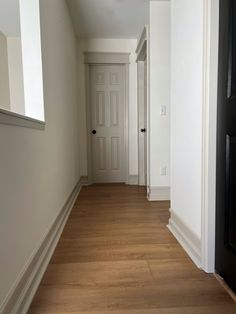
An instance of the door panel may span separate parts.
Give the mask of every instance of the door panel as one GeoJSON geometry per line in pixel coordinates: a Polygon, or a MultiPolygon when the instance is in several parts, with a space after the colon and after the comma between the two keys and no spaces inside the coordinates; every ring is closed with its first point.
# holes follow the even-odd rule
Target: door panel
{"type": "Polygon", "coordinates": [[[144,65],[144,127],[146,131],[145,130],[144,137],[144,174],[145,180],[144,182],[146,186],[147,184],[147,58],[145,58],[144,65]]]}
{"type": "Polygon", "coordinates": [[[226,244],[228,248],[232,250],[236,253],[236,192],[235,194],[236,181],[236,137],[232,137],[227,134],[226,137],[226,230],[225,228],[226,234],[226,244]]]}
{"type": "Polygon", "coordinates": [[[90,93],[91,101],[91,122],[92,130],[96,130],[96,134],[91,134],[92,140],[92,158],[93,180],[96,183],[125,182],[125,164],[124,131],[125,109],[124,85],[125,81],[124,76],[124,67],[120,65],[97,65],[90,67],[90,85],[91,89],[90,93]]]}
{"type": "Polygon", "coordinates": [[[220,27],[219,50],[219,65],[218,88],[217,148],[217,167],[216,198],[216,270],[225,280],[234,291],[236,291],[236,198],[236,107],[236,45],[236,0],[220,0],[220,27]]]}
{"type": "Polygon", "coordinates": [[[111,140],[111,169],[114,170],[120,170],[120,162],[119,157],[120,159],[120,154],[119,149],[120,151],[119,137],[112,137],[111,140]]]}
{"type": "Polygon", "coordinates": [[[119,126],[119,92],[117,91],[111,91],[110,94],[110,116],[111,126],[115,127],[119,126]]]}
{"type": "Polygon", "coordinates": [[[106,138],[104,137],[98,137],[97,136],[96,141],[97,146],[96,144],[97,157],[95,161],[97,165],[96,166],[96,171],[106,171],[106,138]]]}
{"type": "Polygon", "coordinates": [[[105,92],[103,91],[99,91],[97,92],[96,93],[96,116],[97,122],[96,120],[97,126],[105,127],[105,110],[105,92]]]}
{"type": "Polygon", "coordinates": [[[139,173],[139,185],[143,186],[147,186],[147,61],[146,56],[143,61],[138,61],[138,147],[139,145],[138,151],[139,157],[138,155],[139,173]]]}

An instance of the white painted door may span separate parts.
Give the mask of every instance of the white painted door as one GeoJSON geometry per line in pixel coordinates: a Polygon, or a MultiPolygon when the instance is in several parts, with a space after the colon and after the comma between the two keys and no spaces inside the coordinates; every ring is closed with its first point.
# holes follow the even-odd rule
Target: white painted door
{"type": "Polygon", "coordinates": [[[138,142],[139,148],[139,185],[143,186],[147,186],[147,61],[146,59],[143,61],[139,61],[138,64],[138,104],[139,102],[138,109],[138,124],[139,128],[138,132],[139,144],[138,142]]]}
{"type": "Polygon", "coordinates": [[[121,65],[94,65],[90,67],[90,85],[91,89],[90,93],[91,113],[91,125],[92,161],[93,183],[100,183],[125,182],[125,143],[124,139],[125,115],[125,82],[124,67],[121,65]]]}
{"type": "Polygon", "coordinates": [[[146,187],[147,183],[147,60],[145,57],[144,66],[144,128],[145,132],[143,132],[144,140],[144,184],[146,187]]]}

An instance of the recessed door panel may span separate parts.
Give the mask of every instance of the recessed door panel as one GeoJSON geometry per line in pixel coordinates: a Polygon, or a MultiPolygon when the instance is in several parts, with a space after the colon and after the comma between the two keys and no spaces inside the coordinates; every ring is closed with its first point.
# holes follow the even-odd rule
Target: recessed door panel
{"type": "Polygon", "coordinates": [[[226,139],[226,196],[226,215],[225,238],[225,242],[228,247],[236,253],[236,192],[235,194],[236,188],[236,137],[233,137],[227,134],[226,139]]]}
{"type": "Polygon", "coordinates": [[[104,85],[105,83],[105,73],[103,72],[96,72],[95,76],[96,84],[97,85],[104,85]]]}
{"type": "Polygon", "coordinates": [[[228,83],[227,81],[228,89],[228,97],[232,97],[236,96],[236,36],[235,38],[236,30],[236,2],[233,0],[229,0],[231,1],[230,6],[231,6],[229,14],[229,41],[228,52],[229,56],[228,65],[228,83]]]}
{"type": "Polygon", "coordinates": [[[114,170],[120,170],[120,148],[119,137],[112,137],[111,140],[111,169],[114,170]]]}
{"type": "Polygon", "coordinates": [[[111,91],[110,94],[110,120],[111,126],[118,126],[119,124],[119,91],[111,91]]]}
{"type": "Polygon", "coordinates": [[[97,91],[96,94],[96,115],[97,125],[100,126],[105,126],[105,93],[104,91],[97,91]]]}
{"type": "Polygon", "coordinates": [[[110,75],[110,85],[119,85],[120,80],[119,79],[119,72],[111,72],[110,75]]]}
{"type": "Polygon", "coordinates": [[[104,137],[97,137],[96,140],[97,161],[97,170],[101,171],[105,171],[106,169],[106,138],[104,137]]]}

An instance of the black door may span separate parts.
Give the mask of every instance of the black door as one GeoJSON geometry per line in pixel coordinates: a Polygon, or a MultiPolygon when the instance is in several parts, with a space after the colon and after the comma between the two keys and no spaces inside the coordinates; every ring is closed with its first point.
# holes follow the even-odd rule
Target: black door
{"type": "Polygon", "coordinates": [[[236,292],[236,0],[220,0],[220,32],[219,55],[219,68],[218,91],[217,146],[217,173],[216,196],[216,270],[225,280],[232,289],[236,292]]]}

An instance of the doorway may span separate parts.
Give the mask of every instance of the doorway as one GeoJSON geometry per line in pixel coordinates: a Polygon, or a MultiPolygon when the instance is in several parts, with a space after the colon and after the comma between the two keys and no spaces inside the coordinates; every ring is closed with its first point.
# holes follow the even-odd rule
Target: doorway
{"type": "Polygon", "coordinates": [[[217,139],[217,167],[216,190],[216,271],[236,293],[236,273],[235,269],[236,261],[236,196],[235,192],[236,184],[236,2],[233,0],[220,0],[220,27],[219,62],[218,97],[217,139]]]}
{"type": "Polygon", "coordinates": [[[87,63],[87,116],[88,148],[88,167],[89,183],[126,183],[128,175],[128,100],[127,94],[128,88],[128,70],[129,54],[90,53],[85,53],[85,63],[87,63]]]}

